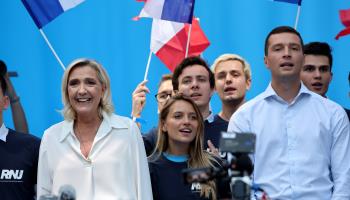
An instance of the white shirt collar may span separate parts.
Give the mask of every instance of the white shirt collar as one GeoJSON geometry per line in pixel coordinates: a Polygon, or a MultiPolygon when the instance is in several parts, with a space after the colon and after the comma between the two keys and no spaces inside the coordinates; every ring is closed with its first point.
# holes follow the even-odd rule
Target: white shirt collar
{"type": "MultiPolygon", "coordinates": [[[[111,115],[109,115],[105,112],[102,112],[103,120],[101,124],[101,128],[100,127],[98,131],[98,134],[96,135],[97,139],[107,135],[111,128],[120,128],[124,129],[129,127],[124,123],[112,117],[112,113],[111,115]],[[101,133],[100,134],[100,129],[101,129],[101,133]]],[[[63,125],[63,129],[60,136],[60,142],[62,142],[69,134],[74,135],[73,127],[74,123],[74,120],[68,121],[65,120],[63,125]]]]}
{"type": "Polygon", "coordinates": [[[0,128],[0,140],[4,141],[5,142],[6,142],[6,138],[8,134],[9,131],[4,124],[4,122],[0,128]]]}
{"type": "MultiPolygon", "coordinates": [[[[272,87],[271,82],[270,82],[267,88],[263,93],[263,98],[267,98],[274,97],[283,102],[285,102],[275,91],[272,87]]],[[[297,95],[294,99],[291,104],[293,104],[299,97],[300,96],[306,94],[311,95],[312,93],[312,91],[308,90],[306,86],[301,82],[301,86],[297,95]]]]}

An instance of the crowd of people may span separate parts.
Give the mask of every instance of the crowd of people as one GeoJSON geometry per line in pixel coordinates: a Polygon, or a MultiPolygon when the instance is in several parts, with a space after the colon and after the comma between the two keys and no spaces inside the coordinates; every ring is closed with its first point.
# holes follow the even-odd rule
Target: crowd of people
{"type": "Polygon", "coordinates": [[[281,26],[272,30],[267,36],[265,42],[264,62],[271,75],[271,80],[265,91],[254,98],[246,102],[246,93],[252,86],[252,73],[249,63],[238,54],[225,54],[218,56],[211,67],[202,57],[188,57],[178,64],[173,73],[164,75],[160,80],[155,98],[158,104],[158,123],[147,133],[139,132],[142,125],[139,120],[146,103],[147,95],[150,91],[145,80],[138,84],[132,94],[132,118],[115,115],[111,95],[110,80],[106,71],[98,62],[90,59],[78,59],[72,62],[64,72],[61,89],[63,106],[62,113],[64,120],[48,128],[45,132],[41,140],[29,134],[25,116],[17,96],[5,69],[0,78],[0,150],[3,160],[0,164],[0,185],[1,199],[9,200],[32,199],[48,195],[58,195],[62,186],[69,185],[74,188],[78,200],[96,199],[173,200],[206,200],[231,199],[230,183],[212,179],[206,182],[184,183],[182,171],[188,168],[220,168],[232,156],[220,151],[219,143],[222,132],[235,133],[254,133],[256,137],[255,153],[250,155],[249,160],[254,167],[251,177],[253,183],[263,189],[268,197],[253,192],[251,198],[256,199],[328,199],[341,200],[350,199],[350,129],[349,124],[350,112],[333,101],[327,98],[327,91],[332,78],[332,68],[333,60],[330,45],[322,42],[314,42],[304,45],[301,35],[293,27],[281,26]],[[10,105],[13,113],[15,131],[6,127],[2,119],[2,112],[10,105]],[[213,113],[210,108],[210,100],[215,91],[219,95],[222,107],[218,114],[213,113]]]}

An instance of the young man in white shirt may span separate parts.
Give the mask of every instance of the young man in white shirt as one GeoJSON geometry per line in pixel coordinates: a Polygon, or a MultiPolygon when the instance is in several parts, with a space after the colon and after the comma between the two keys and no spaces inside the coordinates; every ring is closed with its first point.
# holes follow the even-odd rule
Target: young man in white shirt
{"type": "Polygon", "coordinates": [[[264,60],[266,67],[271,71],[271,82],[265,91],[239,108],[233,115],[230,120],[228,131],[240,133],[253,133],[257,135],[255,152],[253,159],[255,165],[253,175],[254,183],[258,185],[265,190],[271,199],[350,199],[350,163],[350,143],[349,122],[345,112],[341,106],[308,90],[301,82],[300,75],[304,60],[303,47],[303,42],[299,33],[291,27],[282,26],[274,29],[269,33],[265,41],[265,56],[264,60]]]}

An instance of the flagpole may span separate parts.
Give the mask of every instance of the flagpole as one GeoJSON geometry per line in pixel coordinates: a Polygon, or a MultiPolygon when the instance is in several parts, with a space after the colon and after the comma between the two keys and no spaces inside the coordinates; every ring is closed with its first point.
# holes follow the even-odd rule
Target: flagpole
{"type": "Polygon", "coordinates": [[[40,32],[45,41],[49,47],[51,51],[54,55],[57,60],[64,71],[65,71],[65,67],[61,60],[58,56],[56,52],[49,41],[42,29],[39,29],[40,32]]]}
{"type": "Polygon", "coordinates": [[[187,41],[186,48],[185,58],[189,57],[188,56],[189,47],[190,43],[191,32],[192,28],[192,24],[190,24],[189,29],[187,41]]]}
{"type": "Polygon", "coordinates": [[[298,8],[295,22],[294,29],[297,30],[298,23],[300,14],[301,6],[302,5],[298,5],[298,8]]]}
{"type": "Polygon", "coordinates": [[[148,73],[151,59],[152,55],[152,51],[150,49],[150,51],[147,64],[146,69],[144,76],[144,81],[147,80],[148,73]]]}

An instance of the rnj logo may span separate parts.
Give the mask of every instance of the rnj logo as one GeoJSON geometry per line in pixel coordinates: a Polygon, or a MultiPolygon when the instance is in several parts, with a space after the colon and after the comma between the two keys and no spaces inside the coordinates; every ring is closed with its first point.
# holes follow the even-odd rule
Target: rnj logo
{"type": "Polygon", "coordinates": [[[15,170],[7,169],[3,169],[1,172],[1,174],[0,179],[3,180],[21,180],[23,175],[23,170],[15,170]]]}

